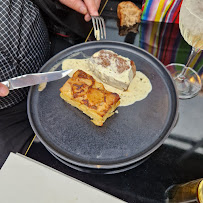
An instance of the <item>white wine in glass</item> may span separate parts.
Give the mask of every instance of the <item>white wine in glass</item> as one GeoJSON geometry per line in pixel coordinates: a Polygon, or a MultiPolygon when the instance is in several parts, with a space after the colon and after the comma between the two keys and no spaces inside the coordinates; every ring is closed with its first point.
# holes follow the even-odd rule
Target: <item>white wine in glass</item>
{"type": "Polygon", "coordinates": [[[201,80],[197,72],[190,68],[189,66],[194,57],[203,49],[203,0],[183,0],[180,11],[179,18],[179,25],[180,31],[184,39],[188,44],[192,46],[192,50],[186,65],[184,66],[177,66],[171,67],[174,65],[170,63],[167,67],[169,71],[173,70],[173,71],[172,75],[176,83],[177,89],[179,94],[179,98],[184,99],[188,99],[193,97],[196,96],[201,89],[202,83],[201,85],[201,80]]]}

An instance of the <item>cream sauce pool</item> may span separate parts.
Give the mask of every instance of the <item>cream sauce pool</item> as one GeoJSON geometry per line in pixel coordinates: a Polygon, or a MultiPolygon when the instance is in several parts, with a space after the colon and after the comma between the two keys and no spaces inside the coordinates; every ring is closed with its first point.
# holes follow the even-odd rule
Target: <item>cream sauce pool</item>
{"type": "Polygon", "coordinates": [[[67,59],[63,61],[62,65],[62,69],[64,70],[73,69],[73,70],[69,75],[70,77],[79,69],[93,76],[96,81],[100,82],[104,85],[105,89],[111,92],[117,93],[120,97],[120,105],[118,106],[127,106],[132,104],[138,101],[145,99],[152,89],[152,86],[149,79],[148,79],[146,75],[139,71],[136,71],[136,75],[132,81],[131,82],[127,91],[123,91],[108,85],[104,83],[96,77],[94,75],[90,70],[89,67],[89,63],[88,59],[67,59]]]}

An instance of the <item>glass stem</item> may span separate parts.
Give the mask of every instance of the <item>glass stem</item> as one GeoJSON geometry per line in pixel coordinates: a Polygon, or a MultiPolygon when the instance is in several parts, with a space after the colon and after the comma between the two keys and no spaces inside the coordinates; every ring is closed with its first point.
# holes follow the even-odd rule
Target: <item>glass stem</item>
{"type": "Polygon", "coordinates": [[[188,68],[191,62],[199,52],[201,50],[199,49],[195,49],[193,46],[189,57],[187,62],[185,66],[186,68],[183,69],[179,76],[180,77],[184,77],[188,69],[187,66],[188,68]]]}

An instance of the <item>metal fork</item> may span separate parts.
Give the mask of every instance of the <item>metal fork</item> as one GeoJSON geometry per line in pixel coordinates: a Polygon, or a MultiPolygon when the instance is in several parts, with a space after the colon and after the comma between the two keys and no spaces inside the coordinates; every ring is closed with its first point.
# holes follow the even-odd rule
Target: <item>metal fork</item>
{"type": "Polygon", "coordinates": [[[103,17],[99,16],[91,16],[94,30],[94,35],[97,40],[104,39],[106,39],[106,32],[105,23],[103,17]]]}

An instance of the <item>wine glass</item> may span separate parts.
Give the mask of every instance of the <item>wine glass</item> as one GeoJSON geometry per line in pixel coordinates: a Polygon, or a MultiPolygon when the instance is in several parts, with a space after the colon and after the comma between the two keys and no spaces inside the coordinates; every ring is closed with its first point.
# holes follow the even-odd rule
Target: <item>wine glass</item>
{"type": "Polygon", "coordinates": [[[165,67],[171,72],[171,74],[175,81],[179,95],[179,99],[188,99],[196,96],[201,89],[201,85],[202,86],[200,77],[196,71],[189,67],[190,63],[194,58],[203,48],[203,0],[183,0],[180,11],[179,18],[179,25],[180,31],[183,37],[188,44],[192,46],[192,50],[188,59],[186,65],[176,64],[170,64],[165,67]]]}

